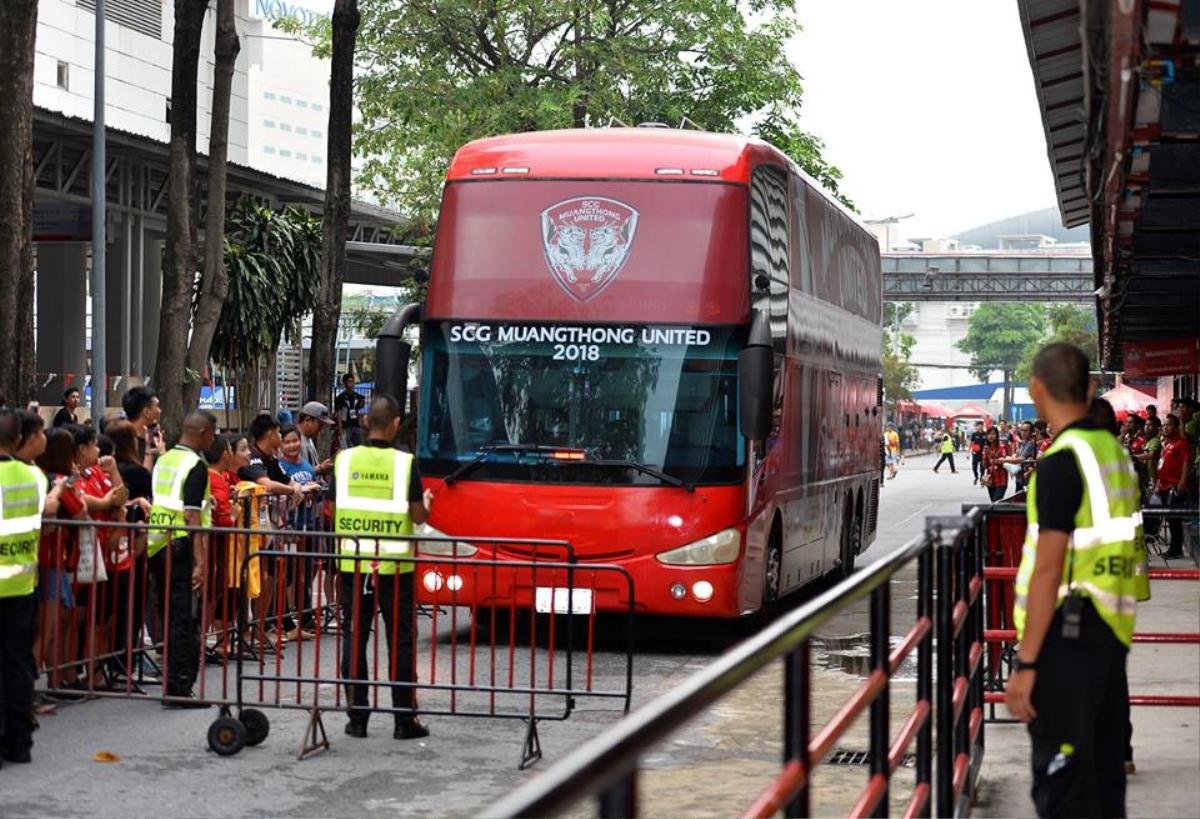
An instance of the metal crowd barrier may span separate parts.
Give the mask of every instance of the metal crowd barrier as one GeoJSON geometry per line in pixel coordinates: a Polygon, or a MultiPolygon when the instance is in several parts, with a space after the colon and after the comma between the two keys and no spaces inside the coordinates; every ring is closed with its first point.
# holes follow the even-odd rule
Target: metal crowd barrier
{"type": "Polygon", "coordinates": [[[544,773],[490,806],[482,815],[492,817],[540,816],[564,812],[582,799],[594,795],[601,818],[639,815],[639,762],[674,733],[775,661],[784,665],[782,712],[784,747],[781,771],[745,811],[743,816],[809,816],[811,776],[855,719],[869,708],[869,776],[851,811],[851,816],[887,816],[889,781],[915,739],[916,783],[904,815],[929,816],[936,805],[938,815],[959,813],[972,792],[983,751],[982,690],[978,675],[982,622],[979,539],[970,535],[979,515],[968,518],[933,518],[926,533],[791,612],[584,745],[544,773]],[[870,596],[870,676],[814,736],[809,722],[812,690],[810,643],[816,630],[842,610],[870,596]],[[895,648],[890,645],[890,590],[897,572],[915,562],[917,566],[917,617],[895,648]],[[914,649],[917,653],[916,700],[897,736],[890,736],[891,678],[914,649]],[[939,765],[934,771],[934,650],[942,676],[937,695],[939,765]],[[934,596],[935,557],[940,569],[938,598],[934,596]]]}
{"type": "MultiPolygon", "coordinates": [[[[997,715],[996,706],[1004,702],[1004,692],[1016,654],[1016,631],[1013,624],[1014,582],[1019,565],[1026,527],[1026,510],[1024,504],[999,503],[985,508],[978,532],[985,542],[986,565],[983,570],[986,590],[987,627],[983,633],[987,645],[985,669],[985,701],[988,705],[988,722],[1007,722],[1012,720],[997,715]]],[[[1130,693],[1130,706],[1181,707],[1200,707],[1200,696],[1185,694],[1154,695],[1130,693]]],[[[1194,631],[1160,632],[1137,631],[1133,639],[1135,643],[1177,644],[1200,645],[1200,633],[1194,631]]],[[[1200,581],[1200,569],[1153,566],[1155,556],[1151,554],[1148,575],[1153,587],[1158,581],[1200,581]]],[[[1195,521],[1198,513],[1196,509],[1149,507],[1141,510],[1144,519],[1195,521]]]]}
{"type": "MultiPolygon", "coordinates": [[[[408,595],[408,610],[400,612],[398,594],[392,595],[394,611],[362,608],[363,581],[373,577],[371,591],[381,595],[381,584],[403,582],[367,569],[355,571],[351,608],[342,601],[338,587],[347,576],[337,572],[339,538],[321,528],[320,498],[291,509],[270,498],[246,515],[251,527],[172,527],[192,534],[208,534],[208,565],[199,592],[188,597],[199,638],[198,657],[185,650],[185,662],[196,662],[194,698],[166,690],[180,659],[173,646],[170,584],[151,581],[142,544],[155,528],[146,524],[46,520],[43,567],[58,569],[59,599],[66,588],[79,596],[79,606],[69,609],[52,598],[42,605],[42,627],[36,645],[40,692],[61,700],[105,697],[144,699],[165,704],[200,703],[221,708],[207,735],[212,750],[228,755],[267,739],[269,721],[263,708],[296,709],[309,712],[300,758],[329,744],[320,715],[332,709],[348,709],[347,685],[365,685],[369,694],[366,711],[399,714],[516,718],[525,724],[521,768],[542,757],[537,722],[568,719],[580,698],[614,702],[614,713],[628,712],[632,688],[634,581],[621,566],[577,563],[569,544],[561,541],[410,536],[416,556],[399,558],[371,554],[365,547],[356,564],[402,561],[415,567],[408,582],[441,578],[444,587],[431,607],[408,595]],[[597,678],[594,665],[596,617],[594,606],[582,611],[574,592],[604,578],[607,586],[623,585],[625,666],[619,682],[597,678]],[[448,557],[456,543],[468,542],[493,549],[520,549],[532,557],[524,561],[448,557]],[[391,647],[402,628],[411,629],[413,680],[393,682],[399,658],[391,647]],[[357,643],[366,627],[367,669],[360,669],[355,651],[348,671],[342,663],[344,645],[357,643]],[[414,709],[381,703],[380,691],[421,693],[414,709]],[[496,590],[489,604],[468,603],[457,594],[467,584],[496,590]],[[123,570],[104,553],[108,543],[130,544],[123,570]],[[542,613],[534,587],[565,590],[542,613]],[[512,582],[514,569],[534,585],[523,596],[499,584],[512,582]],[[113,562],[111,579],[79,583],[82,569],[94,581],[95,568],[113,562]],[[78,565],[79,543],[91,543],[91,560],[78,565]],[[297,526],[291,529],[272,528],[281,519],[297,526]],[[280,639],[290,629],[297,636],[285,644],[280,639]]],[[[163,578],[172,577],[171,549],[163,549],[163,578]]]]}
{"type": "Polygon", "coordinates": [[[979,529],[984,514],[977,506],[961,517],[927,518],[927,527],[931,527],[938,555],[937,702],[937,803],[939,816],[965,816],[970,812],[984,753],[983,709],[985,696],[982,663],[984,651],[984,587],[982,539],[979,529]]]}

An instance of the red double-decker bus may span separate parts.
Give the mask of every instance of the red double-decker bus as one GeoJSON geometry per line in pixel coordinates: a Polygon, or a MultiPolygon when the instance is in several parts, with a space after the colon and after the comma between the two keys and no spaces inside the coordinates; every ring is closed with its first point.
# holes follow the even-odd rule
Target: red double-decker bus
{"type": "MultiPolygon", "coordinates": [[[[831,571],[850,572],[856,555],[874,538],[880,466],[881,279],[878,243],[850,212],[829,197],[783,153],[756,139],[644,126],[531,133],[480,140],[460,148],[448,172],[423,314],[418,456],[423,476],[436,495],[431,525],[443,534],[568,540],[579,563],[619,563],[634,577],[638,611],[729,618],[746,615],[831,571]]],[[[542,593],[517,571],[495,588],[454,581],[458,602],[528,605],[542,593]]],[[[602,612],[626,606],[625,589],[580,587],[575,599],[602,612]]],[[[428,601],[443,599],[440,582],[418,583],[428,601]]],[[[497,557],[482,543],[459,547],[479,559],[497,557]]],[[[530,558],[506,547],[498,557],[530,558]]]]}

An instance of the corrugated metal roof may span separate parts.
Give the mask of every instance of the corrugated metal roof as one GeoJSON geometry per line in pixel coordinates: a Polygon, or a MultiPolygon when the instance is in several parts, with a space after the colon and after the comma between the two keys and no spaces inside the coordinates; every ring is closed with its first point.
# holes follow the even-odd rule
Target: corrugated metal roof
{"type": "Polygon", "coordinates": [[[1085,90],[1084,47],[1079,0],[1019,0],[1019,9],[1047,143],[1047,149],[1064,225],[1070,227],[1086,224],[1091,216],[1085,188],[1085,160],[1088,137],[1085,90]]]}

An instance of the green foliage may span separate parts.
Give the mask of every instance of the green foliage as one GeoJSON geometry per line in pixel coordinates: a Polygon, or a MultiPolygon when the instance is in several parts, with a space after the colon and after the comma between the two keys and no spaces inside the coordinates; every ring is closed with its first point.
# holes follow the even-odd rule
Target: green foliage
{"type": "Polygon", "coordinates": [[[213,340],[211,356],[217,364],[233,369],[246,369],[275,351],[285,335],[292,344],[298,341],[300,319],[312,310],[316,302],[321,250],[321,221],[302,210],[289,207],[277,212],[255,198],[243,197],[231,211],[226,221],[225,256],[229,279],[229,290],[213,340]]]}
{"type": "Polygon", "coordinates": [[[980,305],[970,318],[966,337],[957,343],[958,349],[970,355],[972,360],[972,373],[985,382],[992,370],[1001,369],[1007,374],[1016,370],[1023,360],[1030,345],[1035,344],[1043,337],[1046,324],[1046,308],[1039,304],[987,302],[980,305]]]}
{"type": "Polygon", "coordinates": [[[884,302],[883,354],[882,356],[884,388],[887,401],[892,405],[899,400],[912,400],[911,390],[919,385],[919,374],[916,368],[909,363],[915,342],[915,336],[899,331],[899,326],[915,307],[912,303],[904,303],[884,302]]]}
{"type": "Polygon", "coordinates": [[[1041,347],[1049,343],[1062,342],[1073,344],[1083,350],[1095,367],[1099,358],[1096,315],[1094,310],[1074,304],[1054,304],[1047,307],[1047,318],[1049,333],[1043,338],[1027,347],[1024,355],[1024,359],[1015,371],[1018,380],[1027,382],[1031,372],[1033,359],[1041,347]]]}
{"type": "MultiPolygon", "coordinates": [[[[408,241],[428,240],[447,166],[457,148],[472,139],[511,132],[606,125],[613,118],[628,124],[651,121],[677,125],[686,118],[704,130],[732,133],[748,123],[753,133],[779,144],[803,169],[836,191],[841,172],[821,159],[821,142],[797,127],[802,88],[800,75],[787,59],[786,45],[800,29],[790,0],[677,0],[493,0],[485,3],[474,0],[361,0],[362,25],[358,37],[356,152],[364,159],[359,182],[413,218],[408,241]]],[[[321,54],[329,51],[329,22],[323,19],[305,31],[321,54]]],[[[295,31],[301,27],[294,19],[283,24],[295,31]]]]}

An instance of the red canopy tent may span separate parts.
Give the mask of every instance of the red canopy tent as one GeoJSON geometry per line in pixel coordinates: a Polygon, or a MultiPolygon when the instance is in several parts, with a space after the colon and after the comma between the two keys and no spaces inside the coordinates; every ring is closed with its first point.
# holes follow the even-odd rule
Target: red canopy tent
{"type": "Polygon", "coordinates": [[[953,418],[972,417],[976,417],[984,419],[989,419],[993,416],[989,411],[982,408],[972,402],[959,407],[953,414],[953,418]]]}
{"type": "Polygon", "coordinates": [[[920,405],[921,413],[931,418],[948,418],[952,417],[951,413],[939,404],[932,402],[922,402],[920,405]]]}
{"type": "Polygon", "coordinates": [[[1156,403],[1155,398],[1127,385],[1123,384],[1109,390],[1100,396],[1111,404],[1118,420],[1124,420],[1130,413],[1144,415],[1146,407],[1156,403]]]}

